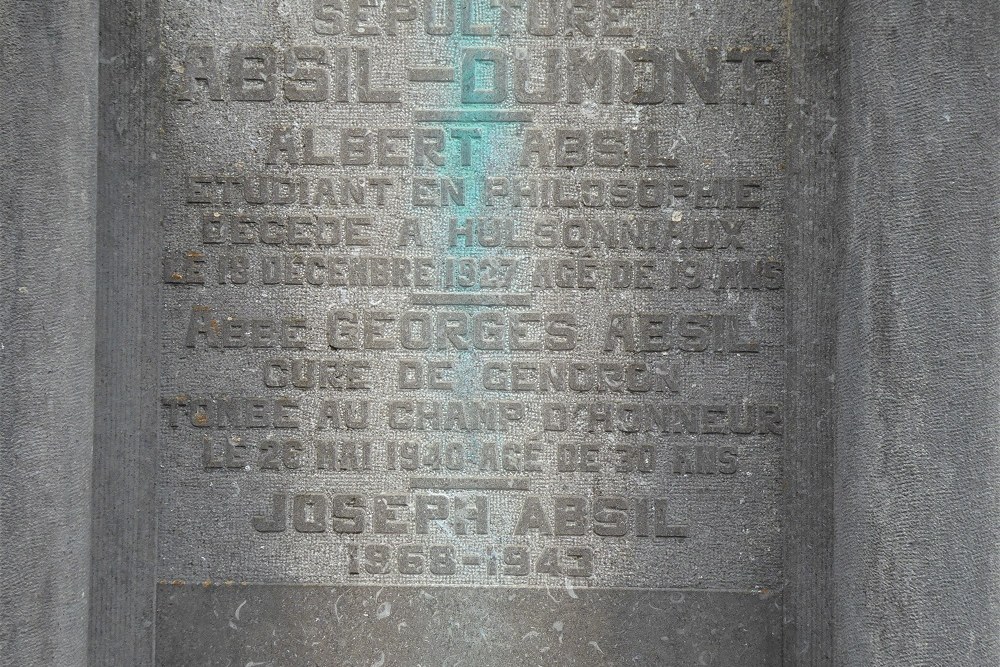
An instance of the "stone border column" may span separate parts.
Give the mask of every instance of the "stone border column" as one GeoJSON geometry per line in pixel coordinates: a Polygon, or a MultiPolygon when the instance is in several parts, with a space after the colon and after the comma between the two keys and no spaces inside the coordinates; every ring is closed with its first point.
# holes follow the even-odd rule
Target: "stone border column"
{"type": "Polygon", "coordinates": [[[1000,365],[1000,71],[1000,47],[995,34],[1000,21],[1000,6],[993,0],[941,0],[937,2],[845,0],[841,166],[845,193],[839,230],[837,378],[837,460],[835,553],[837,665],[1000,665],[1000,365]]]}
{"type": "Polygon", "coordinates": [[[95,271],[97,72],[97,0],[21,0],[4,3],[0,13],[0,147],[5,163],[0,184],[0,366],[2,450],[0,454],[0,661],[5,665],[84,665],[87,653],[91,518],[91,474],[94,420],[95,271]]]}

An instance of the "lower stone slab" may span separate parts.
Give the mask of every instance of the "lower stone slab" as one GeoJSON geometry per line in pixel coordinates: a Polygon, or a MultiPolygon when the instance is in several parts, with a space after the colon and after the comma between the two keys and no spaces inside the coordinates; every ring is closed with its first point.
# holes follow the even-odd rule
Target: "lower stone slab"
{"type": "Polygon", "coordinates": [[[570,665],[722,665],[764,666],[781,664],[781,597],[775,593],[676,590],[456,588],[239,584],[224,585],[162,583],[157,590],[156,664],[161,666],[254,667],[342,666],[347,667],[494,667],[570,665]]]}

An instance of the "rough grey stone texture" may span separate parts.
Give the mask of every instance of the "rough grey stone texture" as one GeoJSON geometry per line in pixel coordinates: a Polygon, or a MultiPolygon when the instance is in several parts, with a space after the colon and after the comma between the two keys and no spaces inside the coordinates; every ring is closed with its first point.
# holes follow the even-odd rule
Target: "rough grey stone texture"
{"type": "Polygon", "coordinates": [[[835,262],[833,235],[838,194],[837,98],[839,91],[839,3],[798,0],[789,4],[788,29],[789,92],[787,152],[787,218],[785,251],[789,275],[786,285],[785,359],[786,363],[784,486],[785,545],[784,560],[784,664],[794,665],[831,665],[834,627],[829,621],[833,610],[833,487],[834,445],[833,401],[834,391],[835,295],[829,284],[835,262]]]}
{"type": "Polygon", "coordinates": [[[847,197],[839,240],[837,383],[836,663],[840,665],[1000,665],[1000,478],[998,462],[1000,386],[996,363],[1000,352],[1000,232],[1000,203],[996,185],[1000,172],[1000,97],[998,87],[1000,6],[992,0],[927,2],[850,0],[845,6],[843,141],[844,186],[847,197]]]}
{"type": "MultiPolygon", "coordinates": [[[[781,5],[765,0],[683,5],[642,0],[628,16],[634,38],[530,37],[519,20],[515,39],[430,36],[414,25],[402,37],[324,38],[315,33],[312,3],[263,4],[254,12],[236,12],[233,4],[174,0],[163,3],[163,43],[171,77],[165,114],[163,247],[165,254],[204,253],[209,271],[225,253],[249,257],[249,283],[223,285],[214,274],[203,284],[163,285],[162,397],[261,396],[301,401],[301,427],[287,431],[204,428],[160,420],[158,481],[157,578],[193,581],[232,579],[259,582],[346,583],[346,540],[331,535],[254,532],[249,522],[276,492],[306,493],[328,488],[369,494],[405,490],[410,473],[388,468],[385,444],[410,440],[425,445],[461,442],[472,461],[463,474],[473,474],[481,445],[545,439],[544,475],[533,475],[532,487],[543,495],[668,497],[672,518],[692,525],[693,539],[683,542],[588,538],[579,544],[597,548],[599,559],[592,585],[655,588],[689,587],[740,590],[780,587],[782,549],[781,435],[679,437],[660,433],[543,433],[538,409],[543,402],[590,404],[626,401],[654,405],[688,402],[781,404],[784,395],[784,296],[780,290],[666,289],[669,262],[681,258],[705,262],[782,256],[785,226],[783,161],[788,87],[784,58],[760,68],[759,104],[738,103],[737,65],[723,62],[723,104],[703,104],[691,90],[687,104],[606,104],[569,104],[561,94],[544,104],[515,103],[513,93],[503,107],[531,111],[535,121],[524,126],[477,127],[485,137],[467,174],[471,184],[485,175],[712,179],[751,176],[764,180],[767,204],[759,210],[709,210],[683,200],[647,210],[516,208],[505,201],[489,207],[471,193],[466,208],[414,208],[407,193],[406,178],[461,174],[455,166],[364,167],[267,165],[275,126],[435,127],[415,120],[421,111],[462,106],[459,85],[410,83],[388,54],[399,50],[407,63],[456,66],[467,43],[501,49],[513,62],[519,49],[537,79],[543,49],[577,46],[619,50],[641,45],[689,49],[703,59],[706,46],[782,49],[786,35],[781,5]],[[531,312],[571,314],[579,320],[580,342],[571,352],[467,350],[330,350],[323,330],[331,309],[442,311],[410,306],[411,287],[268,284],[257,269],[270,256],[346,255],[348,249],[203,243],[199,226],[202,216],[332,214],[371,212],[373,245],[352,252],[390,257],[517,258],[521,266],[512,291],[533,298],[531,312]],[[479,377],[486,362],[586,361],[649,361],[653,354],[600,350],[609,312],[677,311],[730,313],[763,345],[759,354],[683,354],[674,349],[660,358],[679,367],[686,388],[674,395],[580,392],[486,392],[479,377]],[[521,249],[448,247],[447,227],[450,216],[494,216],[517,221],[521,230],[574,216],[610,224],[636,218],[666,226],[672,215],[700,224],[745,223],[745,249],[694,250],[664,243],[657,252],[597,247],[591,255],[602,263],[614,258],[656,261],[657,289],[538,289],[531,285],[532,261],[577,257],[584,251],[562,247],[521,249]],[[372,48],[375,82],[404,92],[400,104],[289,103],[283,100],[240,100],[227,93],[217,102],[196,87],[191,100],[176,99],[190,45],[214,45],[220,64],[228,61],[236,44],[269,44],[281,49],[312,43],[372,48]],[[304,176],[389,176],[397,186],[382,209],[295,202],[291,205],[189,200],[189,176],[245,173],[304,176]],[[551,131],[562,127],[658,129],[681,164],[678,169],[518,166],[519,148],[528,129],[551,131]],[[530,411],[526,419],[504,434],[389,429],[385,415],[389,399],[523,401],[530,411]],[[214,318],[300,317],[308,321],[307,350],[287,352],[211,347],[200,337],[186,348],[186,333],[194,306],[212,306],[214,318]],[[266,432],[275,439],[300,438],[308,456],[317,443],[357,436],[376,442],[374,470],[349,473],[312,470],[262,472],[256,450],[266,432]],[[346,359],[370,363],[372,390],[339,393],[263,386],[260,369],[266,358],[288,354],[295,358],[346,359]],[[555,473],[555,444],[585,437],[606,447],[649,441],[662,450],[654,475],[619,474],[606,465],[597,476],[555,473]],[[744,463],[735,475],[677,475],[671,470],[672,446],[691,443],[739,446],[744,463]],[[455,391],[401,391],[395,378],[400,358],[415,357],[456,362],[455,391]],[[353,435],[315,429],[320,399],[364,398],[372,402],[372,426],[353,435]],[[240,436],[252,459],[248,470],[207,470],[201,464],[203,437],[240,436]],[[425,248],[398,248],[396,222],[406,216],[419,220],[428,238],[425,248]]],[[[456,540],[463,549],[479,551],[520,540],[512,535],[519,497],[492,493],[496,535],[456,540]]],[[[487,584],[482,572],[465,569],[449,580],[430,575],[381,577],[382,584],[487,584]]],[[[503,585],[547,585],[547,575],[532,574],[529,581],[500,580],[503,585]]],[[[392,536],[393,548],[414,537],[392,536]]],[[[508,317],[518,309],[494,311],[508,317]]]]}
{"type": "Polygon", "coordinates": [[[444,654],[484,664],[575,664],[1000,665],[1000,597],[997,452],[1000,390],[993,365],[1000,352],[998,146],[997,42],[1000,8],[993,1],[791,3],[787,6],[788,133],[786,142],[785,247],[790,276],[784,300],[787,427],[782,467],[783,593],[779,596],[711,592],[522,590],[514,589],[161,585],[158,611],[154,610],[154,522],[158,402],[160,183],[155,154],[159,144],[159,2],[101,1],[101,91],[97,98],[97,2],[7,2],[0,11],[4,95],[0,101],[0,145],[19,161],[0,180],[3,216],[0,243],[0,366],[8,396],[1,422],[5,451],[0,471],[0,665],[86,665],[89,573],[91,602],[89,665],[153,665],[153,622],[159,621],[158,664],[246,664],[260,658],[284,665],[336,655],[359,664],[437,664],[444,654]],[[93,506],[90,501],[91,443],[95,441],[93,506]],[[837,483],[831,485],[835,428],[837,483]],[[560,646],[557,663],[541,651],[560,646]],[[95,201],[101,223],[94,248],[95,201]]]}
{"type": "Polygon", "coordinates": [[[93,556],[91,566],[90,664],[138,667],[151,664],[153,639],[154,522],[155,441],[158,359],[154,342],[159,326],[157,301],[159,214],[158,148],[160,95],[158,4],[155,0],[103,0],[100,4],[100,100],[98,174],[98,279],[96,364],[98,377],[95,400],[96,433],[93,472],[93,556]]]}
{"type": "Polygon", "coordinates": [[[7,161],[0,184],[0,385],[4,388],[0,466],[0,664],[13,665],[85,665],[87,636],[91,458],[93,435],[96,144],[97,80],[97,1],[36,0],[3,3],[0,9],[0,75],[4,89],[0,99],[0,148],[7,161]]]}
{"type": "Polygon", "coordinates": [[[156,664],[162,667],[198,664],[206,667],[311,665],[392,666],[416,667],[474,665],[485,667],[553,667],[595,665],[634,665],[638,667],[662,667],[666,665],[759,666],[781,664],[780,597],[720,592],[578,590],[570,595],[566,589],[492,589],[281,586],[162,586],[158,590],[158,609],[166,620],[159,628],[156,664]],[[196,633],[213,639],[196,645],[189,638],[196,633]]]}
{"type": "MultiPolygon", "coordinates": [[[[216,328],[224,318],[301,316],[311,324],[304,357],[363,359],[373,367],[373,428],[359,434],[377,444],[375,471],[261,471],[258,459],[227,471],[202,464],[203,447],[232,433],[253,456],[263,434],[185,419],[159,422],[157,578],[165,581],[250,582],[245,588],[160,587],[156,657],[160,664],[189,664],[195,657],[213,664],[327,664],[338,659],[350,665],[480,664],[780,664],[780,606],[772,591],[781,587],[784,542],[781,467],[787,456],[779,434],[745,439],[709,436],[696,442],[739,443],[745,463],[733,478],[675,474],[661,459],[653,475],[567,475],[555,471],[555,443],[572,438],[627,445],[638,436],[621,434],[542,434],[537,412],[507,435],[390,431],[384,417],[386,398],[441,398],[400,390],[395,381],[395,360],[403,357],[458,358],[461,377],[446,398],[487,398],[477,372],[486,361],[537,360],[560,356],[517,351],[430,354],[396,349],[330,352],[322,328],[332,304],[340,308],[407,310],[411,289],[275,285],[251,270],[249,284],[228,285],[213,277],[186,285],[182,274],[163,288],[161,396],[263,395],[302,398],[302,427],[293,434],[306,445],[350,436],[312,428],[319,398],[348,395],[260,386],[261,351],[184,343],[193,306],[211,305],[216,328]],[[464,563],[466,557],[528,542],[533,549],[570,544],[568,539],[518,536],[513,526],[520,497],[495,493],[490,499],[494,527],[490,536],[455,536],[434,525],[429,538],[416,534],[343,536],[286,530],[273,533],[250,529],[273,493],[313,493],[327,488],[360,493],[400,492],[411,475],[390,464],[383,445],[402,440],[442,444],[459,439],[476,455],[479,437],[514,443],[545,437],[544,475],[529,475],[533,490],[543,496],[660,495],[692,526],[692,540],[680,542],[582,537],[571,544],[595,548],[597,567],[579,582],[581,602],[562,592],[567,582],[535,567],[523,580],[464,563]],[[398,567],[349,572],[349,545],[398,547],[410,543],[455,545],[461,558],[457,573],[404,572],[398,567]],[[351,599],[396,600],[390,622],[372,623],[351,599]],[[531,635],[559,624],[572,629],[564,644],[531,644],[531,635]],[[659,613],[674,594],[690,603],[689,612],[659,613]],[[304,592],[280,584],[324,584],[304,592]],[[252,597],[229,626],[241,602],[237,595],[252,597]]],[[[656,128],[670,136],[685,178],[753,176],[766,181],[767,205],[759,210],[705,210],[687,200],[652,211],[585,211],[587,219],[736,220],[747,225],[746,247],[704,252],[713,260],[783,256],[786,222],[784,162],[789,88],[783,7],[767,0],[682,5],[645,0],[635,5],[635,38],[615,40],[581,38],[441,39],[411,29],[405,39],[365,38],[377,49],[376,80],[405,91],[398,105],[310,104],[194,92],[181,100],[168,84],[164,148],[164,251],[175,257],[197,251],[214,267],[222,253],[243,252],[255,267],[270,255],[345,251],[206,244],[198,232],[204,216],[336,213],[305,200],[279,206],[248,200],[205,202],[188,191],[190,175],[251,172],[358,176],[384,172],[402,182],[417,175],[457,174],[424,168],[348,169],[267,164],[273,126],[412,127],[420,111],[461,106],[458,85],[409,85],[385,53],[399,51],[406,63],[456,66],[466,43],[491,45],[513,57],[522,50],[536,69],[541,49],[572,45],[624,49],[642,44],[690,49],[703,57],[706,46],[776,48],[783,56],[761,69],[759,105],[740,104],[733,63],[728,61],[724,104],[610,104],[572,105],[557,96],[548,104],[513,106],[534,114],[533,128],[656,128]]],[[[637,361],[648,357],[632,352],[601,353],[602,330],[610,312],[681,309],[720,311],[737,315],[764,341],[761,354],[687,357],[672,350],[665,357],[682,365],[686,384],[679,397],[645,397],[650,403],[677,400],[781,403],[784,395],[785,295],[779,290],[569,290],[534,289],[524,271],[512,291],[534,298],[533,309],[546,313],[569,311],[580,319],[581,342],[570,358],[637,361]]],[[[237,44],[359,46],[349,38],[328,41],[315,33],[310,3],[262,4],[255,12],[235,12],[233,3],[163,2],[163,42],[172,85],[197,68],[187,55],[190,45],[212,44],[223,63],[237,44]]],[[[576,256],[568,248],[516,250],[449,248],[444,232],[450,215],[502,215],[524,222],[522,230],[563,213],[474,204],[458,211],[415,209],[401,190],[377,216],[370,253],[445,256],[517,256],[525,266],[541,258],[576,256]],[[395,219],[418,218],[431,238],[420,251],[396,248],[395,219]]],[[[518,167],[517,151],[527,127],[482,127],[490,152],[467,173],[568,176],[566,169],[518,167]]],[[[596,248],[595,257],[652,258],[665,278],[669,260],[696,254],[677,242],[650,253],[596,248]]],[[[584,403],[609,399],[592,394],[548,396],[538,393],[504,398],[539,404],[545,399],[584,403]]],[[[648,435],[661,451],[696,438],[648,435]]],[[[615,176],[652,176],[655,170],[622,168],[615,176]]],[[[609,176],[588,164],[582,175],[609,176]]],[[[800,263],[812,266],[810,246],[800,263]]]]}

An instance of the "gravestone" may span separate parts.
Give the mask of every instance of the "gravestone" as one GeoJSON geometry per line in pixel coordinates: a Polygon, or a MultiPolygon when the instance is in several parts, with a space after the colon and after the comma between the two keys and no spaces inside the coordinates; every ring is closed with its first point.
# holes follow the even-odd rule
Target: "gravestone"
{"type": "MultiPolygon", "coordinates": [[[[23,430],[42,384],[16,394],[9,440],[22,447],[34,437],[38,462],[3,464],[4,536],[34,540],[26,551],[4,551],[18,586],[3,586],[3,664],[252,665],[601,665],[994,664],[999,651],[994,592],[997,482],[992,464],[998,384],[988,366],[997,346],[995,197],[985,194],[997,164],[997,108],[988,29],[999,17],[987,3],[940,2],[928,23],[905,3],[604,0],[262,0],[255,3],[111,0],[74,14],[23,5],[5,26],[50,35],[41,53],[3,67],[69,89],[52,71],[100,86],[52,119],[28,106],[38,174],[54,159],[51,135],[83,117],[99,128],[93,142],[66,148],[81,173],[7,188],[33,244],[1,246],[16,269],[4,291],[11,328],[3,364],[12,385],[35,357],[77,361],[76,372],[50,392],[73,399],[34,435],[23,430]],[[40,296],[26,291],[51,268],[31,256],[59,262],[75,289],[40,296]],[[33,187],[68,206],[64,236],[52,235],[33,187]],[[75,336],[55,335],[40,353],[30,342],[59,312],[75,336]],[[65,463],[62,476],[24,477],[53,458],[65,463]]],[[[33,99],[29,80],[10,74],[22,99],[33,99]]],[[[6,103],[5,127],[22,107],[6,103]]],[[[6,131],[5,146],[27,153],[6,131]]]]}
{"type": "Polygon", "coordinates": [[[353,665],[478,661],[490,664],[659,662],[774,663],[780,649],[783,251],[783,128],[785,104],[780,7],[757,2],[715,10],[611,1],[590,3],[299,3],[236,15],[214,8],[165,3],[162,28],[167,70],[163,152],[163,313],[157,505],[157,660],[169,665],[208,660],[323,662],[333,655],[353,665]],[[197,628],[225,634],[209,646],[185,640],[197,628]]]}
{"type": "Polygon", "coordinates": [[[157,489],[157,659],[166,665],[208,661],[323,663],[335,654],[349,664],[420,664],[458,659],[497,664],[643,662],[774,663],[780,651],[781,493],[784,280],[782,163],[786,92],[780,7],[758,2],[705,10],[610,0],[590,3],[298,3],[235,15],[218,8],[165,3],[161,28],[167,72],[162,159],[163,279],[157,489]],[[207,645],[186,640],[196,628],[225,635],[207,645]]]}

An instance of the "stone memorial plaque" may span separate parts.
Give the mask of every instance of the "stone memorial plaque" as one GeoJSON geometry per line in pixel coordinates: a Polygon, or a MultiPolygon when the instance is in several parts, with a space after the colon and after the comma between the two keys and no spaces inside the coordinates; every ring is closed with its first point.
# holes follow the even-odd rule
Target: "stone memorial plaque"
{"type": "Polygon", "coordinates": [[[158,661],[188,665],[196,654],[215,664],[323,664],[340,654],[352,665],[438,664],[448,650],[438,606],[452,609],[450,624],[509,648],[478,652],[486,664],[571,664],[619,664],[634,654],[646,665],[676,654],[699,664],[768,663],[776,655],[782,575],[784,224],[782,167],[787,90],[780,4],[769,2],[662,3],[649,0],[407,1],[305,0],[237,6],[173,0],[163,3],[161,35],[166,65],[163,156],[162,304],[157,496],[158,661]],[[522,618],[485,625],[491,616],[522,618]]]}
{"type": "Polygon", "coordinates": [[[4,391],[0,478],[0,666],[455,667],[675,665],[1000,665],[997,421],[1000,263],[996,71],[1000,6],[993,0],[345,0],[52,0],[6,3],[1,12],[0,146],[11,162],[0,183],[0,369],[4,391]]]}

